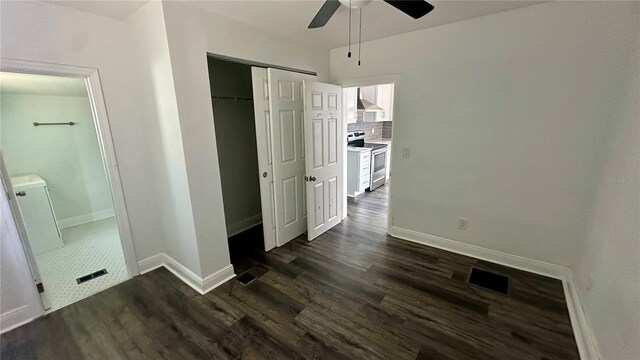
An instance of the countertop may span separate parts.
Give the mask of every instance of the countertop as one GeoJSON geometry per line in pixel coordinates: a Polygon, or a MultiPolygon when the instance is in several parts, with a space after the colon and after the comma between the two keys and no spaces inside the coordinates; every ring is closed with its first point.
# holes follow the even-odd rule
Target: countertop
{"type": "Polygon", "coordinates": [[[391,146],[391,139],[383,138],[385,139],[380,139],[368,141],[366,142],[370,143],[385,144],[389,145],[389,149],[391,146]]]}
{"type": "Polygon", "coordinates": [[[347,149],[348,151],[359,152],[371,152],[372,149],[371,148],[359,147],[354,147],[348,146],[347,149]]]}

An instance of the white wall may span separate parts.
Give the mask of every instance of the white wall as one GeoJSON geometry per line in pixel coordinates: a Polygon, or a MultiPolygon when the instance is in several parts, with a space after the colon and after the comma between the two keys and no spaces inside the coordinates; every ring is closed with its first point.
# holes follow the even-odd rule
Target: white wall
{"type": "Polygon", "coordinates": [[[2,149],[11,175],[37,174],[45,180],[49,189],[54,210],[61,227],[67,224],[75,224],[75,218],[90,219],[103,213],[113,216],[113,205],[95,129],[88,96],[60,96],[0,94],[0,130],[2,149]],[[76,122],[75,126],[33,126],[33,122],[70,122],[76,122]]]}
{"type": "MultiPolygon", "coordinates": [[[[141,75],[140,61],[136,59],[135,46],[130,26],[126,23],[43,2],[1,1],[0,6],[0,52],[3,58],[8,58],[98,68],[108,114],[136,252],[136,257],[140,260],[164,251],[162,225],[162,211],[168,211],[166,203],[158,201],[168,192],[160,174],[166,174],[163,145],[158,134],[159,128],[154,112],[155,104],[143,88],[144,79],[141,75]]],[[[24,273],[24,258],[15,257],[15,262],[3,262],[3,266],[11,266],[15,273],[24,273]]],[[[34,288],[30,282],[16,282],[22,289],[34,288]]],[[[20,299],[15,291],[7,292],[2,293],[20,299]]],[[[0,312],[4,313],[6,303],[4,297],[0,307],[0,312]]],[[[10,273],[3,268],[2,279],[10,273]]]]}
{"type": "Polygon", "coordinates": [[[43,2],[1,1],[0,6],[0,50],[3,57],[42,62],[99,68],[103,89],[138,260],[143,260],[165,252],[198,276],[204,277],[228,266],[229,259],[207,71],[206,56],[209,52],[251,60],[316,71],[325,79],[328,75],[328,50],[319,49],[199,10],[186,2],[174,3],[151,2],[124,21],[115,20],[43,2]]]}
{"type": "Polygon", "coordinates": [[[43,313],[41,304],[32,279],[30,270],[27,263],[25,253],[21,243],[15,223],[10,210],[8,200],[2,184],[0,184],[0,222],[0,331],[4,331],[40,315],[43,313]]]}
{"type": "Polygon", "coordinates": [[[594,174],[598,167],[600,133],[609,126],[605,120],[616,111],[617,89],[619,85],[620,61],[630,40],[638,35],[631,21],[630,3],[574,2],[552,2],[364,43],[362,66],[346,59],[344,48],[331,51],[331,73],[333,81],[397,74],[400,79],[395,90],[394,132],[392,168],[394,178],[391,199],[394,226],[447,238],[524,257],[567,266],[571,264],[585,224],[585,211],[595,184],[594,174]],[[458,217],[469,218],[468,231],[457,230],[458,217]],[[411,158],[401,158],[401,147],[410,147],[411,158]]]}
{"type": "Polygon", "coordinates": [[[640,20],[638,2],[550,2],[365,43],[361,68],[344,57],[344,48],[331,51],[331,75],[334,82],[396,73],[400,79],[396,86],[392,162],[393,179],[391,197],[393,226],[443,237],[520,256],[571,267],[588,317],[604,359],[638,359],[640,279],[639,258],[640,229],[639,114],[638,108],[640,20]],[[469,230],[456,229],[458,216],[469,218],[469,230]],[[410,147],[410,158],[401,158],[402,147],[410,147]]]}
{"type": "Polygon", "coordinates": [[[157,124],[152,111],[154,104],[149,103],[141,85],[139,62],[135,58],[131,29],[127,23],[106,18],[43,2],[3,1],[0,5],[0,49],[2,57],[25,60],[90,67],[99,69],[112,135],[131,225],[132,234],[138,260],[162,252],[158,195],[165,192],[158,180],[156,169],[163,166],[162,149],[156,135],[157,124]]]}
{"type": "MultiPolygon", "coordinates": [[[[626,71],[620,73],[621,85],[617,92],[617,113],[607,120],[608,127],[603,133],[602,145],[605,150],[601,156],[602,162],[596,177],[598,185],[589,210],[586,230],[582,236],[583,242],[574,269],[577,285],[584,307],[596,336],[603,359],[640,359],[640,128],[640,42],[637,37],[634,43],[629,43],[627,48],[629,55],[622,58],[626,71]]],[[[636,35],[639,31],[640,15],[635,23],[636,35]]]]}
{"type": "Polygon", "coordinates": [[[203,276],[211,274],[229,265],[228,245],[226,235],[220,176],[207,71],[207,52],[220,55],[318,72],[321,79],[328,77],[328,50],[316,48],[308,44],[298,42],[213,14],[203,11],[187,2],[164,2],[163,6],[180,120],[189,186],[203,276]]]}
{"type": "MultiPolygon", "coordinates": [[[[253,226],[261,215],[261,208],[258,163],[254,109],[252,101],[245,101],[223,100],[212,100],[213,108],[214,125],[216,130],[216,146],[218,154],[224,205],[224,211],[227,233],[241,231],[248,226],[253,226]]],[[[252,98],[252,86],[251,67],[247,65],[213,59],[209,59],[208,68],[212,95],[218,96],[252,98]]]]}

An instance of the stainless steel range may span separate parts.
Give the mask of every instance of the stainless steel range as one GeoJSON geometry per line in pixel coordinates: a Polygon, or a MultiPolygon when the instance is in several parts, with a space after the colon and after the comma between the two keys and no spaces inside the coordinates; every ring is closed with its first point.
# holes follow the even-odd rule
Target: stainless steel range
{"type": "Polygon", "coordinates": [[[360,131],[356,131],[354,132],[348,132],[347,139],[348,146],[353,147],[365,147],[373,149],[372,150],[370,172],[370,179],[368,191],[372,191],[386,183],[387,173],[386,164],[388,149],[388,144],[370,143],[365,142],[364,137],[364,132],[360,131]]]}

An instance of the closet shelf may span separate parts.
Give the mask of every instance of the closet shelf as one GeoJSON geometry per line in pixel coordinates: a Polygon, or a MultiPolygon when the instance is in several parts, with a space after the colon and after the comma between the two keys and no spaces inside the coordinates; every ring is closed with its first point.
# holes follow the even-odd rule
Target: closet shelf
{"type": "Polygon", "coordinates": [[[253,98],[244,97],[228,96],[212,96],[212,99],[215,100],[237,101],[253,101],[253,98]]]}

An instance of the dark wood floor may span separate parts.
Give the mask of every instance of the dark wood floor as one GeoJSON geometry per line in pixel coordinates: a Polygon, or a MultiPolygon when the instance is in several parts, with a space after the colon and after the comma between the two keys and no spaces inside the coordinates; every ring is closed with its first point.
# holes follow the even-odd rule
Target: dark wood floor
{"type": "Polygon", "coordinates": [[[184,359],[188,358],[303,359],[577,359],[578,355],[560,281],[515,270],[386,236],[386,186],[349,204],[349,219],[311,243],[301,238],[268,253],[251,246],[262,241],[259,232],[254,231],[232,239],[233,261],[238,274],[249,269],[261,277],[246,287],[232,280],[204,296],[199,295],[163,268],[137,277],[3,335],[1,339],[1,359],[121,359],[184,359]],[[511,293],[507,296],[466,284],[471,265],[497,271],[511,276],[511,293]]]}

